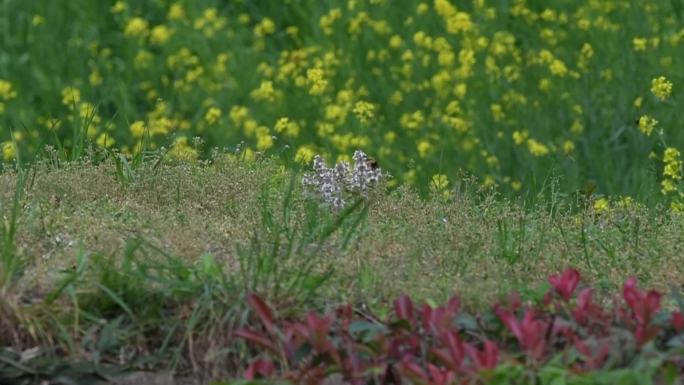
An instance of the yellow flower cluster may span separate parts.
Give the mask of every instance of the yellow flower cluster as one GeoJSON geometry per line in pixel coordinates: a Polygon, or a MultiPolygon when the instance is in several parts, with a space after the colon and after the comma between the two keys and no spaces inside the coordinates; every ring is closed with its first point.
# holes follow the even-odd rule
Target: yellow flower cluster
{"type": "Polygon", "coordinates": [[[5,162],[8,162],[14,159],[16,155],[17,151],[17,147],[15,142],[13,141],[6,141],[1,143],[0,142],[0,146],[2,151],[2,157],[5,162]]]}
{"type": "Polygon", "coordinates": [[[7,80],[0,79],[0,114],[2,114],[5,109],[5,102],[10,100],[16,98],[17,94],[13,88],[12,83],[7,80]]]}
{"type": "Polygon", "coordinates": [[[258,101],[266,101],[271,102],[275,101],[276,93],[272,81],[262,81],[257,89],[253,90],[251,94],[252,98],[258,101]]]}
{"type": "Polygon", "coordinates": [[[670,95],[672,91],[673,86],[671,82],[667,80],[664,76],[662,76],[653,79],[651,85],[651,91],[658,99],[662,100],[666,100],[670,95]]]}
{"type": "Polygon", "coordinates": [[[212,125],[217,123],[221,117],[221,113],[222,114],[220,109],[216,107],[212,107],[210,108],[209,108],[205,115],[205,120],[206,120],[208,124],[212,125]]]}
{"type": "Polygon", "coordinates": [[[276,123],[274,128],[275,132],[291,137],[296,137],[299,135],[300,129],[299,125],[295,121],[291,121],[286,117],[284,117],[279,119],[276,123]]]}
{"type": "Polygon", "coordinates": [[[73,87],[66,87],[61,91],[62,97],[62,104],[63,104],[69,107],[72,107],[79,104],[81,99],[81,95],[79,90],[73,87]]]}
{"type": "Polygon", "coordinates": [[[321,95],[327,89],[328,81],[324,77],[323,70],[320,68],[314,68],[307,70],[307,81],[310,87],[309,92],[312,95],[321,95]]]}
{"type": "Polygon", "coordinates": [[[357,118],[361,123],[367,123],[372,120],[375,116],[375,106],[367,101],[359,101],[354,104],[353,112],[357,118]]]}
{"type": "MultiPolygon", "coordinates": [[[[35,46],[58,57],[61,49],[69,50],[59,74],[48,60],[21,61],[21,53],[13,51],[0,64],[0,123],[24,121],[33,132],[20,140],[0,131],[3,156],[36,146],[41,137],[57,138],[69,147],[72,133],[83,129],[91,143],[133,154],[147,148],[169,147],[171,156],[194,159],[208,154],[208,149],[240,145],[240,158],[249,159],[290,145],[298,162],[310,162],[314,154],[338,160],[359,148],[373,155],[395,175],[397,183],[414,183],[425,192],[446,184],[462,169],[474,175],[482,187],[500,188],[511,195],[534,187],[533,180],[545,180],[556,170],[567,170],[559,182],[571,192],[582,184],[588,169],[600,167],[596,175],[613,175],[601,184],[625,195],[639,193],[644,180],[619,181],[625,168],[643,171],[653,167],[641,154],[660,153],[659,147],[683,148],[676,128],[682,119],[682,96],[672,90],[681,77],[677,69],[684,40],[684,31],[665,1],[588,0],[581,2],[486,1],[410,0],[405,2],[342,0],[300,3],[296,12],[281,13],[283,8],[267,2],[257,8],[242,0],[225,6],[213,1],[156,1],[142,6],[129,0],[112,0],[105,15],[83,6],[83,14],[72,22],[82,23],[65,37],[45,30],[66,20],[57,15],[40,15],[24,1],[15,6],[25,13],[26,35],[18,46],[35,46]],[[637,135],[623,135],[627,121],[637,135]],[[641,70],[635,73],[623,63],[635,63],[641,70]],[[626,84],[646,84],[639,92],[626,84]],[[621,151],[612,154],[617,140],[621,151]],[[202,147],[195,137],[206,140],[202,147]]],[[[674,162],[663,176],[664,186],[653,185],[653,193],[679,187],[674,162]]],[[[660,168],[661,154],[652,159],[660,168]]]]}
{"type": "Polygon", "coordinates": [[[682,178],[682,162],[680,153],[676,148],[669,147],[664,151],[663,160],[664,165],[663,174],[664,179],[661,184],[661,191],[664,195],[678,191],[678,182],[680,182],[682,178]]]}
{"type": "Polygon", "coordinates": [[[657,120],[652,117],[648,115],[644,115],[639,118],[638,123],[638,127],[640,131],[644,134],[648,136],[650,136],[658,122],[657,120]]]}
{"type": "Polygon", "coordinates": [[[124,29],[124,35],[131,37],[146,37],[149,32],[149,23],[144,19],[140,17],[134,17],[129,20],[124,29]]]}
{"type": "Polygon", "coordinates": [[[604,197],[597,199],[594,203],[593,207],[596,212],[599,213],[605,212],[609,210],[610,208],[609,200],[604,197]]]}

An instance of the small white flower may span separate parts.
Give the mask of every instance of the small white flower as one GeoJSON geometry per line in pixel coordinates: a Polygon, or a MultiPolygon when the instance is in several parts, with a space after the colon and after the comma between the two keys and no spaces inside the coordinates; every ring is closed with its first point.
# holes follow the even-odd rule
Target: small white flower
{"type": "Polygon", "coordinates": [[[380,182],[382,178],[382,171],[374,162],[372,163],[363,151],[357,150],[353,154],[354,166],[352,169],[348,162],[341,162],[337,164],[332,168],[328,168],[323,159],[317,154],[313,160],[313,172],[305,174],[302,181],[303,185],[317,193],[324,203],[331,206],[336,210],[342,209],[346,204],[346,197],[357,194],[365,197],[372,186],[380,182]]]}

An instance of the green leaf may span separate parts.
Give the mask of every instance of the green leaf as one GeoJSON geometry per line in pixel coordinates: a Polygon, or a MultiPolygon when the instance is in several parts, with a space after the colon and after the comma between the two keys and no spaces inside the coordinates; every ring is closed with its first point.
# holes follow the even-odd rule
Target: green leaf
{"type": "Polygon", "coordinates": [[[350,334],[355,338],[360,338],[367,343],[376,340],[377,337],[388,332],[387,328],[383,325],[364,321],[355,321],[350,324],[349,329],[350,334]]]}

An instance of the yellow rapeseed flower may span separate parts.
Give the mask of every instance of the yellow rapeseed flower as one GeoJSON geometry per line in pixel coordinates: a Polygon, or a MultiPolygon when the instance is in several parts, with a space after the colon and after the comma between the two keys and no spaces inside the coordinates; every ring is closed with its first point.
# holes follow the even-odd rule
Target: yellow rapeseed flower
{"type": "Polygon", "coordinates": [[[637,37],[633,38],[632,43],[634,51],[639,52],[646,51],[647,47],[648,40],[645,38],[644,38],[637,37]]]}
{"type": "Polygon", "coordinates": [[[608,211],[610,209],[609,202],[606,198],[601,198],[597,200],[596,200],[593,205],[595,212],[599,213],[608,211]]]}
{"type": "Polygon", "coordinates": [[[523,143],[527,140],[528,136],[529,135],[527,131],[514,131],[512,134],[512,138],[515,144],[519,145],[523,143]]]}
{"type": "Polygon", "coordinates": [[[249,117],[249,111],[246,106],[241,106],[237,105],[232,107],[230,111],[230,118],[233,123],[237,126],[241,126],[249,117]]]}
{"type": "Polygon", "coordinates": [[[658,99],[662,100],[666,100],[670,95],[672,91],[673,86],[671,82],[667,80],[664,76],[660,76],[660,77],[653,79],[651,85],[651,91],[658,99]]]}
{"type": "Polygon", "coordinates": [[[108,148],[112,147],[116,143],[114,139],[110,134],[103,132],[98,137],[96,141],[96,144],[100,147],[104,148],[108,148]]]}
{"type": "Polygon", "coordinates": [[[260,85],[257,89],[253,90],[251,94],[252,98],[259,101],[265,100],[266,101],[273,102],[275,99],[275,92],[272,81],[262,81],[260,85]]]}
{"type": "Polygon", "coordinates": [[[81,97],[80,91],[73,87],[66,87],[61,91],[62,97],[62,103],[68,107],[72,107],[77,104],[80,103],[81,97]]]}
{"type": "Polygon", "coordinates": [[[178,3],[173,3],[170,7],[168,12],[167,17],[169,20],[176,21],[181,20],[185,18],[185,12],[183,7],[182,4],[178,3]]]}
{"type": "Polygon", "coordinates": [[[639,118],[638,123],[638,127],[640,131],[644,134],[648,136],[650,136],[658,122],[657,120],[652,117],[648,115],[644,115],[639,118]]]}
{"type": "Polygon", "coordinates": [[[168,26],[164,25],[158,25],[153,28],[151,32],[150,38],[150,42],[153,44],[161,45],[167,42],[170,38],[172,34],[172,30],[168,26]]]}
{"type": "Polygon", "coordinates": [[[17,150],[16,145],[13,141],[7,141],[2,143],[2,150],[3,160],[6,162],[13,160],[15,158],[17,150]]]}
{"type": "Polygon", "coordinates": [[[423,126],[425,119],[422,111],[416,111],[412,113],[405,113],[401,115],[400,122],[401,126],[407,129],[414,130],[418,130],[423,126]]]}
{"type": "Polygon", "coordinates": [[[431,188],[438,191],[443,190],[447,188],[449,184],[449,181],[447,175],[443,174],[434,174],[431,178],[431,188]]]}
{"type": "Polygon", "coordinates": [[[148,33],[149,23],[144,19],[140,17],[134,17],[129,20],[124,29],[124,35],[131,37],[145,37],[148,33]]]}
{"type": "Polygon", "coordinates": [[[425,140],[420,140],[417,145],[417,148],[418,154],[421,158],[425,158],[426,157],[430,154],[432,147],[432,146],[429,141],[425,140]]]}
{"type": "Polygon", "coordinates": [[[267,35],[273,34],[275,31],[275,24],[271,18],[264,17],[261,22],[254,27],[254,32],[255,36],[259,37],[263,37],[267,35]]]}
{"type": "Polygon", "coordinates": [[[668,147],[664,152],[663,161],[665,165],[663,175],[672,179],[677,180],[682,179],[681,170],[682,172],[682,162],[680,158],[680,152],[676,149],[672,147],[668,147]]]}
{"type": "Polygon", "coordinates": [[[441,16],[446,18],[454,15],[457,11],[455,7],[447,0],[434,0],[434,8],[436,13],[441,16]]]}
{"type": "Polygon", "coordinates": [[[316,153],[312,146],[308,145],[303,146],[299,147],[295,155],[295,161],[301,164],[306,164],[310,163],[313,159],[315,157],[316,153]]]}
{"type": "Polygon", "coordinates": [[[494,121],[498,122],[502,121],[505,117],[505,113],[504,113],[502,105],[497,103],[493,103],[495,104],[490,105],[490,112],[494,121]]]}
{"type": "Polygon", "coordinates": [[[282,117],[275,123],[274,129],[277,133],[285,135],[291,137],[296,137],[299,135],[300,129],[299,125],[295,122],[286,117],[282,117]]]}
{"type": "Polygon", "coordinates": [[[5,101],[15,98],[17,94],[13,87],[12,83],[8,80],[0,79],[0,100],[5,101]]]}
{"type": "Polygon", "coordinates": [[[594,51],[592,46],[588,43],[584,43],[581,49],[577,65],[581,70],[587,70],[591,59],[594,55],[594,51]]]}
{"type": "Polygon", "coordinates": [[[312,68],[307,70],[307,82],[310,86],[309,93],[312,95],[321,95],[325,90],[327,88],[328,82],[324,77],[323,69],[319,68],[312,68]]]}
{"type": "Polygon", "coordinates": [[[424,3],[420,3],[416,8],[416,13],[419,15],[425,14],[429,9],[429,8],[428,4],[424,3]]]}
{"type": "Polygon", "coordinates": [[[115,4],[110,7],[110,12],[115,13],[120,13],[125,12],[128,8],[128,6],[126,2],[121,0],[117,0],[115,4]]]}
{"type": "Polygon", "coordinates": [[[565,76],[568,72],[568,70],[564,62],[558,59],[554,59],[549,66],[551,73],[557,76],[561,77],[565,76]]]}
{"type": "Polygon", "coordinates": [[[677,192],[678,190],[677,186],[675,184],[672,179],[663,179],[661,182],[661,194],[666,195],[673,192],[677,192]]]}
{"type": "Polygon", "coordinates": [[[186,136],[178,136],[175,140],[168,152],[169,156],[176,159],[193,160],[197,159],[198,155],[197,150],[190,145],[186,136]]]}
{"type": "Polygon", "coordinates": [[[145,123],[139,120],[132,123],[129,128],[131,135],[135,138],[139,138],[143,137],[145,130],[145,123]]]}
{"type": "Polygon", "coordinates": [[[575,147],[575,146],[574,142],[570,140],[566,140],[563,144],[563,151],[566,155],[570,154],[574,151],[575,147]]]}
{"type": "Polygon", "coordinates": [[[663,179],[661,182],[661,193],[665,195],[679,191],[678,188],[679,183],[682,179],[682,166],[681,153],[675,148],[669,147],[664,151],[663,160],[664,165],[663,172],[663,179]]]}
{"type": "Polygon", "coordinates": [[[527,141],[528,149],[531,154],[536,157],[546,156],[549,152],[549,151],[548,147],[542,143],[537,141],[534,139],[528,139],[527,141]]]}
{"type": "Polygon", "coordinates": [[[375,117],[375,106],[367,101],[359,101],[355,103],[352,113],[354,113],[358,120],[362,123],[367,123],[375,117]]]}
{"type": "Polygon", "coordinates": [[[342,12],[340,8],[332,8],[328,13],[321,16],[319,20],[319,25],[323,31],[327,35],[331,35],[333,32],[332,25],[333,27],[334,22],[342,17],[342,12]]]}
{"type": "Polygon", "coordinates": [[[447,27],[447,32],[453,34],[463,32],[467,32],[473,29],[473,24],[468,13],[464,12],[458,12],[451,16],[446,19],[447,27]]]}
{"type": "Polygon", "coordinates": [[[396,50],[397,49],[401,48],[402,44],[403,46],[403,41],[400,35],[396,35],[396,34],[392,36],[389,41],[389,47],[396,50]]]}
{"type": "Polygon", "coordinates": [[[273,136],[270,133],[268,128],[264,126],[260,126],[255,129],[256,134],[257,142],[256,146],[257,150],[262,152],[265,151],[273,146],[274,142],[273,136]]]}
{"type": "Polygon", "coordinates": [[[206,120],[208,124],[212,125],[219,121],[220,118],[222,113],[220,109],[216,107],[213,107],[209,108],[205,115],[205,120],[206,120]]]}

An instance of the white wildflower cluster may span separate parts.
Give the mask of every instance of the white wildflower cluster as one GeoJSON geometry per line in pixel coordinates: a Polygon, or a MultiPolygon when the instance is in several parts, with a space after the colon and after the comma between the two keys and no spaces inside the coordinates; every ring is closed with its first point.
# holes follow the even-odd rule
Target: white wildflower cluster
{"type": "Polygon", "coordinates": [[[304,186],[318,194],[324,203],[329,205],[337,210],[345,207],[347,200],[350,196],[357,195],[366,196],[371,187],[377,184],[382,178],[382,171],[373,160],[368,157],[363,151],[358,150],[353,154],[354,168],[350,167],[349,162],[342,162],[337,164],[331,168],[327,167],[324,160],[318,155],[315,156],[313,162],[313,172],[305,174],[302,182],[304,186]]]}

